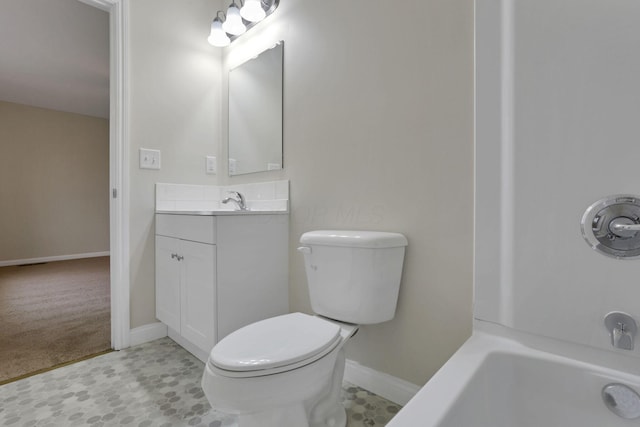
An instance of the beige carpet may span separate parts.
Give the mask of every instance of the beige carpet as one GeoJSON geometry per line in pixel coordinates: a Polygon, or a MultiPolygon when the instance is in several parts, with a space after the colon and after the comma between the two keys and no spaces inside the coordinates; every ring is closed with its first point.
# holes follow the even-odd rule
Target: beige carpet
{"type": "Polygon", "coordinates": [[[0,383],[8,380],[75,360],[110,349],[110,310],[109,257],[100,257],[23,266],[0,267],[0,383]]]}

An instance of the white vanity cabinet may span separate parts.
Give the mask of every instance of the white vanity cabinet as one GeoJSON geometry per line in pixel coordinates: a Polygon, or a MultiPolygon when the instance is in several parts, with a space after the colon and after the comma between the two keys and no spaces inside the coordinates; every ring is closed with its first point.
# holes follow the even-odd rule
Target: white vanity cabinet
{"type": "Polygon", "coordinates": [[[215,343],[238,328],[262,319],[288,313],[288,214],[242,214],[208,215],[166,214],[156,214],[156,317],[168,326],[168,336],[205,362],[209,352],[215,343]]]}
{"type": "Polygon", "coordinates": [[[170,335],[177,333],[182,338],[203,351],[212,348],[216,340],[215,310],[211,309],[215,301],[215,272],[216,268],[215,221],[214,217],[187,215],[156,215],[156,317],[169,327],[170,335]]]}

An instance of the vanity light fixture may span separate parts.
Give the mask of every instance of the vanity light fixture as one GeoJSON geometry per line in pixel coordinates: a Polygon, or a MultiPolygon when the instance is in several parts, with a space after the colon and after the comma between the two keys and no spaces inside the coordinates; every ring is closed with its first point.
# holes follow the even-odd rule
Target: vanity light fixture
{"type": "Polygon", "coordinates": [[[246,20],[252,22],[259,22],[266,17],[266,13],[262,6],[262,0],[245,0],[244,4],[240,10],[241,17],[246,20]]]}
{"type": "Polygon", "coordinates": [[[211,29],[208,41],[211,45],[219,47],[224,47],[229,45],[231,40],[225,31],[224,32],[222,21],[218,15],[222,13],[221,11],[218,11],[218,14],[214,19],[211,24],[211,29]]]}
{"type": "Polygon", "coordinates": [[[223,47],[228,46],[231,42],[275,11],[279,4],[279,0],[233,0],[226,12],[218,11],[211,24],[211,31],[207,41],[212,45],[218,47],[223,47]]]}
{"type": "Polygon", "coordinates": [[[229,34],[238,36],[244,33],[247,29],[244,23],[240,14],[240,10],[235,3],[235,0],[234,0],[228,8],[226,14],[226,18],[222,25],[223,30],[229,34]]]}

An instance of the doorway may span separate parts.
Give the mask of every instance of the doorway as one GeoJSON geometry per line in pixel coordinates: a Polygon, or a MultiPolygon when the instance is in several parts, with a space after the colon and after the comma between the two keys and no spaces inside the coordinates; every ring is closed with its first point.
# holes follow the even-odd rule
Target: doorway
{"type": "Polygon", "coordinates": [[[108,12],[110,17],[109,31],[110,45],[110,150],[109,159],[110,181],[110,275],[111,305],[111,340],[114,351],[130,347],[130,308],[129,249],[129,206],[128,202],[129,192],[129,172],[127,168],[129,164],[127,122],[127,66],[125,62],[128,37],[127,10],[122,0],[78,0],[84,3],[108,12]]]}
{"type": "MultiPolygon", "coordinates": [[[[111,271],[111,287],[110,291],[112,303],[110,316],[111,332],[111,346],[116,349],[127,347],[129,343],[129,317],[127,241],[126,236],[126,204],[123,196],[127,195],[127,174],[122,166],[126,163],[124,120],[124,68],[124,8],[120,0],[80,0],[81,2],[106,12],[109,20],[110,60],[111,79],[109,93],[110,103],[109,146],[108,150],[109,188],[105,184],[104,192],[108,192],[109,229],[108,236],[111,257],[106,259],[111,271]]],[[[35,210],[39,207],[37,199],[34,203],[35,210]]]]}

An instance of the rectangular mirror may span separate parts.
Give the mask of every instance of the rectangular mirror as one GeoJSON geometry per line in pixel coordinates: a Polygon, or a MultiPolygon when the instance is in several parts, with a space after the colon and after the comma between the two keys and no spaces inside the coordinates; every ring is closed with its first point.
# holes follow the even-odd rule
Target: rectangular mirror
{"type": "Polygon", "coordinates": [[[283,110],[283,42],[280,43],[233,69],[229,73],[229,176],[281,169],[283,165],[282,136],[283,110]]]}

